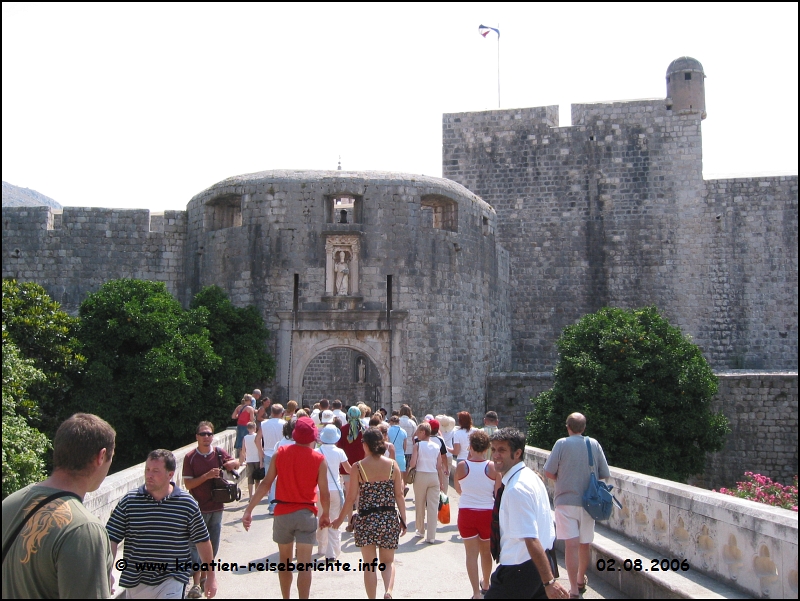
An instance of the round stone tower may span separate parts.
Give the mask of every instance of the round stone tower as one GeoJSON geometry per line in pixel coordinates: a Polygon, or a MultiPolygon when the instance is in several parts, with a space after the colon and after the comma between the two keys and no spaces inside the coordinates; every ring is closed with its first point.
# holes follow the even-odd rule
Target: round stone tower
{"type": "Polygon", "coordinates": [[[666,72],[667,94],[668,102],[671,102],[672,110],[700,114],[702,119],[706,118],[704,83],[705,76],[701,63],[692,57],[684,56],[671,62],[666,72]]]}
{"type": "Polygon", "coordinates": [[[496,211],[487,203],[454,181],[420,175],[338,171],[267,171],[228,178],[195,196],[188,205],[187,252],[188,296],[210,283],[224,288],[236,305],[256,305],[273,334],[271,349],[277,358],[277,375],[268,393],[273,399],[315,402],[322,397],[395,409],[408,402],[419,414],[464,411],[485,412],[485,385],[489,372],[502,371],[511,348],[507,300],[509,281],[506,252],[495,243],[496,211]]]}

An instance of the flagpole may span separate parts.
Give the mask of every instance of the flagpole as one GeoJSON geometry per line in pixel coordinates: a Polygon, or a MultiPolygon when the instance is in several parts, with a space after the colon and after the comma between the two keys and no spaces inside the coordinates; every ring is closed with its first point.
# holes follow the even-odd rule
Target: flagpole
{"type": "Polygon", "coordinates": [[[498,30],[497,43],[497,69],[498,91],[498,109],[502,108],[501,107],[500,96],[500,48],[499,44],[500,40],[499,29],[499,22],[496,30],[498,30]]]}

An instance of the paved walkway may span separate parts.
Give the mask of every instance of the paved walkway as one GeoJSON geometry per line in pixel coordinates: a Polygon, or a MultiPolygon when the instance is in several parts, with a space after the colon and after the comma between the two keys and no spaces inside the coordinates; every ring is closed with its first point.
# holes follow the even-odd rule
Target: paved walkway
{"type": "MultiPolygon", "coordinates": [[[[406,507],[410,533],[401,538],[395,561],[396,565],[395,598],[469,599],[471,590],[464,563],[465,559],[463,545],[459,538],[456,524],[458,495],[451,487],[450,492],[452,524],[438,526],[436,544],[430,546],[412,535],[415,527],[414,519],[413,489],[409,491],[406,507]]],[[[225,511],[218,561],[245,564],[244,570],[237,572],[222,572],[219,577],[219,590],[217,598],[281,598],[277,572],[247,571],[246,565],[250,562],[278,561],[277,546],[272,540],[272,519],[264,502],[254,513],[254,519],[250,532],[245,532],[240,520],[247,502],[243,499],[239,504],[228,506],[225,511]]],[[[310,598],[354,599],[366,598],[362,574],[358,572],[314,572],[310,598]]],[[[360,551],[354,546],[351,534],[343,532],[341,561],[357,567],[361,556],[360,551]]],[[[624,598],[621,593],[596,578],[584,598],[624,598]]],[[[560,563],[562,584],[568,585],[562,557],[560,563]]],[[[379,573],[378,598],[383,596],[383,586],[379,573]]],[[[296,576],[292,591],[292,598],[297,598],[296,576]]],[[[247,495],[246,484],[242,493],[247,495]]]]}

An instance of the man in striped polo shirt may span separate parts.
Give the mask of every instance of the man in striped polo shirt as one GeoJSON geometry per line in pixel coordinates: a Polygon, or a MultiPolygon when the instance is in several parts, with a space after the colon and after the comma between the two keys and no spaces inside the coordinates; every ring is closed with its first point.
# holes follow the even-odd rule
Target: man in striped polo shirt
{"type": "MultiPolygon", "coordinates": [[[[189,494],[177,487],[172,480],[176,467],[176,459],[171,451],[160,449],[149,453],[145,466],[145,484],[137,489],[126,494],[116,506],[106,526],[115,559],[119,543],[126,539],[123,558],[124,565],[119,584],[128,589],[127,598],[182,598],[192,570],[189,541],[196,543],[202,563],[211,564],[214,558],[208,531],[196,500],[189,494]]],[[[209,567],[205,590],[207,598],[215,597],[217,588],[215,574],[209,567]]]]}

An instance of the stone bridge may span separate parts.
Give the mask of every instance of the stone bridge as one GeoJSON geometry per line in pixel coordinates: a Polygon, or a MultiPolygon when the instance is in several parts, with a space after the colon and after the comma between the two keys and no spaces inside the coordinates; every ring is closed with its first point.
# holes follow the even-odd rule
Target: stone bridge
{"type": "MultiPolygon", "coordinates": [[[[595,536],[588,598],[742,598],[747,597],[796,598],[798,589],[798,514],[694,487],[611,467],[611,481],[623,506],[595,536]],[[641,560],[642,571],[636,570],[636,559],[641,560]]],[[[453,518],[449,526],[439,525],[436,546],[423,545],[409,534],[402,538],[396,558],[397,571],[396,594],[413,598],[458,598],[470,594],[464,567],[464,552],[455,526],[458,496],[452,488],[453,518]]],[[[226,507],[218,560],[239,565],[239,570],[220,573],[218,598],[279,597],[279,587],[276,575],[247,568],[248,563],[277,559],[277,547],[271,540],[271,519],[265,508],[255,511],[252,532],[245,532],[240,524],[245,501],[226,507]]],[[[144,463],[109,476],[98,491],[88,495],[84,504],[105,523],[121,495],[144,483],[144,463]]],[[[359,574],[321,572],[313,576],[312,597],[351,598],[364,594],[359,574]]],[[[525,459],[528,466],[542,476],[548,451],[527,446],[525,459]]],[[[343,534],[343,560],[357,566],[360,555],[349,534],[343,534]]],[[[231,451],[235,437],[234,429],[220,432],[213,443],[231,451]]],[[[195,445],[189,445],[175,451],[178,466],[175,481],[180,484],[182,459],[195,445]]],[[[409,521],[413,518],[411,492],[407,504],[409,521]]],[[[566,570],[562,566],[561,578],[566,580],[566,570]]],[[[552,496],[552,481],[547,481],[552,496]]]]}

